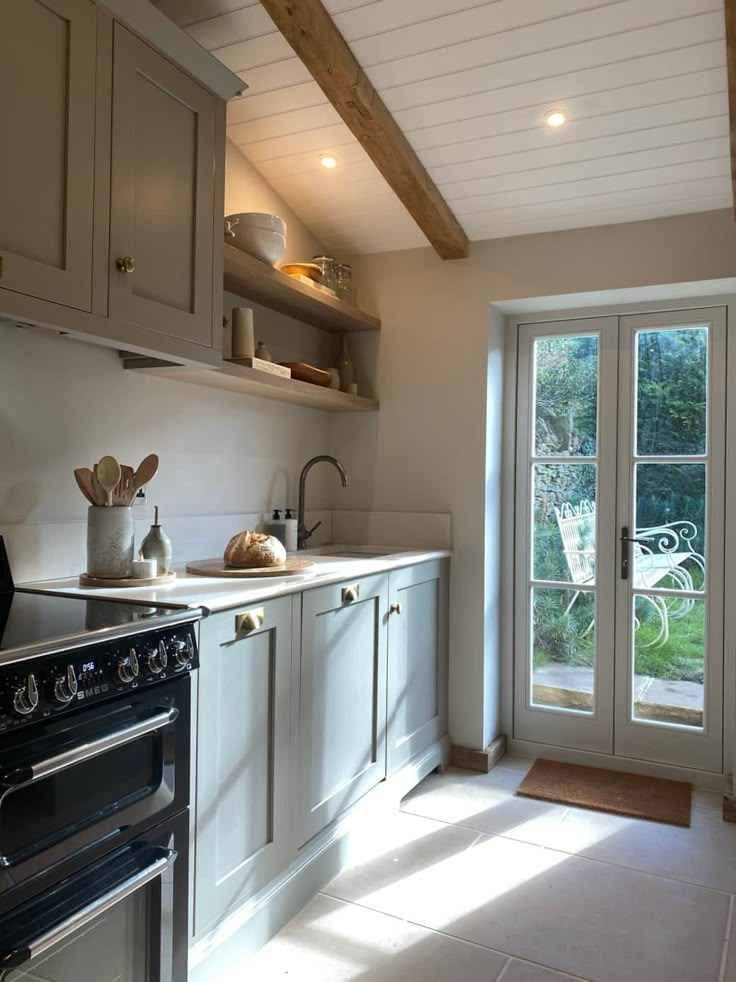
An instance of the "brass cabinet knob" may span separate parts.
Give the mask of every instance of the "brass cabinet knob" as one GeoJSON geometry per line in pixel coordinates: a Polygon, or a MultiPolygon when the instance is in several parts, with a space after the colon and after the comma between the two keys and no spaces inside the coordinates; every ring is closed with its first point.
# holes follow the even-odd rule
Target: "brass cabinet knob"
{"type": "Polygon", "coordinates": [[[402,604],[399,602],[393,602],[390,606],[390,613],[394,614],[402,614],[402,604]]]}
{"type": "Polygon", "coordinates": [[[263,608],[249,611],[236,615],[235,623],[236,629],[236,633],[241,633],[259,630],[265,624],[265,612],[263,608]]]}
{"type": "Polygon", "coordinates": [[[116,260],[116,266],[119,271],[126,273],[131,273],[135,271],[136,267],[136,263],[134,257],[130,256],[124,256],[116,260]]]}
{"type": "Polygon", "coordinates": [[[354,603],[359,599],[360,593],[360,587],[358,583],[354,585],[350,586],[343,589],[341,595],[343,603],[354,603]]]}

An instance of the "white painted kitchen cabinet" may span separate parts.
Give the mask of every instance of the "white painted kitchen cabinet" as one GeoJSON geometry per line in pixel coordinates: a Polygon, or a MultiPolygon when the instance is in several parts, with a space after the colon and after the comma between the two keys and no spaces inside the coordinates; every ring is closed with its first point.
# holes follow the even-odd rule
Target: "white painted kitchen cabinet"
{"type": "Polygon", "coordinates": [[[206,346],[213,344],[213,214],[215,209],[216,97],[120,25],[115,23],[112,96],[112,142],[110,204],[110,253],[109,316],[162,334],[206,346]]]}
{"type": "Polygon", "coordinates": [[[245,902],[289,865],[290,686],[292,634],[292,597],[287,595],[262,604],[212,615],[201,622],[196,756],[194,930],[196,936],[222,919],[225,913],[245,902]]]}
{"type": "Polygon", "coordinates": [[[0,160],[0,288],[86,311],[91,309],[92,268],[96,42],[96,9],[89,0],[4,0],[0,5],[0,130],[4,137],[0,160]]]}
{"type": "Polygon", "coordinates": [[[388,681],[387,734],[387,769],[389,774],[395,772],[413,756],[439,740],[447,732],[448,612],[448,560],[440,560],[394,570],[389,575],[388,681]]]}
{"type": "Polygon", "coordinates": [[[388,575],[382,574],[350,582],[313,589],[302,594],[301,651],[299,666],[298,739],[294,784],[296,846],[302,846],[385,777],[386,671],[388,604],[388,575]]]}

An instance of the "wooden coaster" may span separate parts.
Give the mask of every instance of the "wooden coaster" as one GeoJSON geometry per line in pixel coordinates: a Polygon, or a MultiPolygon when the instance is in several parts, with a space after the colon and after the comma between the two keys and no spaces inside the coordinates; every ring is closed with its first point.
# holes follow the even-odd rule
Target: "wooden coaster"
{"type": "Polygon", "coordinates": [[[173,582],[176,578],[176,572],[171,571],[152,578],[110,578],[94,577],[84,573],[79,576],[79,587],[94,588],[128,588],[158,586],[173,582]]]}
{"type": "Polygon", "coordinates": [[[221,558],[194,561],[187,564],[186,568],[187,572],[195,575],[225,578],[285,577],[305,574],[315,566],[314,561],[305,559],[287,559],[285,563],[279,566],[266,567],[239,568],[226,566],[221,558]]]}

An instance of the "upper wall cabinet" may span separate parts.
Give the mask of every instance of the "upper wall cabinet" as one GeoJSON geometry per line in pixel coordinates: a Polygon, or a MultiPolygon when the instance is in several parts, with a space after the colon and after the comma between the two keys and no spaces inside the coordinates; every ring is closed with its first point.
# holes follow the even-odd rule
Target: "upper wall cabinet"
{"type": "Polygon", "coordinates": [[[216,147],[215,142],[216,98],[117,23],[114,32],[109,306],[110,316],[169,336],[208,346],[213,342],[213,224],[216,147]]]}
{"type": "Polygon", "coordinates": [[[0,168],[0,318],[40,324],[121,348],[199,365],[221,363],[222,225],[224,191],[225,103],[90,0],[0,0],[0,132],[3,138],[0,168]]]}
{"type": "Polygon", "coordinates": [[[0,124],[3,146],[0,160],[0,284],[2,288],[82,310],[91,310],[93,209],[96,30],[96,8],[87,0],[4,0],[0,5],[0,124]]]}

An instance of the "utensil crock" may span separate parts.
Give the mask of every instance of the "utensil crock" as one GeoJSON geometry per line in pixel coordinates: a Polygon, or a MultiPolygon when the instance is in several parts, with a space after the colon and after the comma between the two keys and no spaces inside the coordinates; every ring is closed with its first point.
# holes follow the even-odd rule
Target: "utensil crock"
{"type": "Polygon", "coordinates": [[[110,507],[90,506],[88,510],[87,535],[87,575],[108,578],[123,578],[131,576],[134,556],[134,519],[131,507],[110,507]]]}

